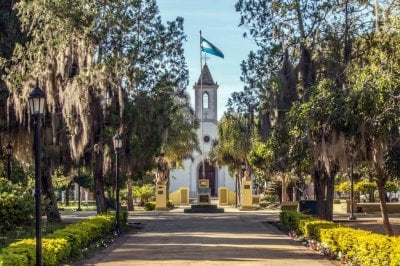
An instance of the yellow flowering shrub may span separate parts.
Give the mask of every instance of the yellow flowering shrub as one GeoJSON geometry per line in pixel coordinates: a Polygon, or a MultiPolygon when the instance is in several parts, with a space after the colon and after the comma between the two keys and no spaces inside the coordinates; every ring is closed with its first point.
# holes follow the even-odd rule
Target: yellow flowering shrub
{"type": "Polygon", "coordinates": [[[340,252],[354,263],[367,266],[368,265],[400,265],[400,248],[398,248],[400,242],[398,237],[390,237],[383,235],[370,232],[371,231],[352,229],[353,228],[340,227],[342,228],[328,229],[321,229],[320,236],[321,234],[321,242],[326,243],[329,248],[333,253],[337,254],[340,252]]]}
{"type": "MultiPolygon", "coordinates": [[[[92,218],[73,224],[67,226],[63,229],[58,230],[42,239],[42,260],[44,266],[58,265],[62,262],[66,260],[71,256],[78,256],[82,254],[82,250],[86,249],[90,243],[94,242],[101,239],[106,235],[114,231],[115,225],[115,216],[112,214],[105,214],[101,215],[98,215],[92,218]]],[[[3,248],[0,253],[0,266],[26,266],[35,265],[36,257],[35,249],[36,245],[35,239],[25,239],[11,244],[7,247],[3,248]]],[[[127,223],[127,214],[123,212],[121,218],[121,226],[127,223]]]]}
{"type": "Polygon", "coordinates": [[[302,228],[302,232],[304,232],[304,236],[310,239],[316,240],[320,241],[320,230],[323,229],[332,228],[336,228],[340,226],[340,225],[334,223],[334,222],[317,219],[311,220],[312,219],[308,220],[302,220],[300,224],[301,224],[302,228]]]}

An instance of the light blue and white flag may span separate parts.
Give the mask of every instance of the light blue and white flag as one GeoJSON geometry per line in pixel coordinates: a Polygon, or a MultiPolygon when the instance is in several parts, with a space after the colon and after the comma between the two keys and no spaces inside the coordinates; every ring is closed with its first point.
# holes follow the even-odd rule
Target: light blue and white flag
{"type": "Polygon", "coordinates": [[[221,50],[220,50],[211,43],[205,39],[206,38],[201,37],[200,43],[202,51],[219,57],[224,58],[224,55],[221,50]]]}

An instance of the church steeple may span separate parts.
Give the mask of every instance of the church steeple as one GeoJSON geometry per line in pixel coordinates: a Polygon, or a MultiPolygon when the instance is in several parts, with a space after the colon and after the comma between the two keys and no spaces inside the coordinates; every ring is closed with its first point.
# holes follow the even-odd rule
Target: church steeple
{"type": "Polygon", "coordinates": [[[195,107],[196,115],[198,119],[204,122],[212,122],[217,123],[217,93],[218,85],[213,79],[207,64],[204,64],[202,71],[197,83],[193,87],[195,91],[195,107]]]}
{"type": "Polygon", "coordinates": [[[204,64],[201,75],[199,77],[198,81],[196,85],[200,85],[202,83],[204,85],[217,85],[214,81],[212,77],[209,69],[207,65],[208,64],[204,64]]]}

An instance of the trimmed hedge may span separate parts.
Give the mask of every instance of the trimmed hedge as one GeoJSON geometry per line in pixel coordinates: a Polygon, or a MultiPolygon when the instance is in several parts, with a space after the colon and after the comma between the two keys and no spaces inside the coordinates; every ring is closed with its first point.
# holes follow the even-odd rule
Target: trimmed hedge
{"type": "MultiPolygon", "coordinates": [[[[156,202],[152,201],[153,202],[146,202],[144,205],[144,210],[147,211],[154,211],[156,208],[156,202]]],[[[166,206],[167,208],[172,209],[174,206],[173,202],[170,199],[168,202],[167,200],[166,206]]]]}
{"type": "Polygon", "coordinates": [[[400,241],[399,237],[389,237],[384,235],[373,233],[369,231],[342,227],[344,228],[326,229],[321,229],[321,241],[327,244],[330,250],[336,253],[341,253],[355,263],[362,265],[400,265],[400,241]]]}
{"type": "Polygon", "coordinates": [[[304,232],[304,236],[310,239],[320,241],[320,235],[321,229],[325,229],[336,228],[340,226],[340,225],[334,223],[334,222],[322,220],[314,219],[316,220],[311,219],[309,220],[304,220],[299,223],[303,225],[301,231],[304,232]]]}
{"type": "MultiPolygon", "coordinates": [[[[36,255],[35,249],[36,245],[36,239],[25,239],[11,244],[7,247],[3,249],[0,255],[0,265],[35,265],[36,255]]],[[[67,240],[63,239],[46,239],[46,238],[42,240],[42,253],[43,265],[56,265],[60,262],[65,260],[69,257],[71,249],[69,244],[67,240]]]]}
{"type": "Polygon", "coordinates": [[[144,210],[147,211],[151,211],[155,210],[156,204],[156,202],[146,202],[144,206],[144,210]]]}
{"type": "Polygon", "coordinates": [[[324,246],[326,245],[330,252],[340,257],[344,257],[349,260],[354,264],[359,265],[385,265],[396,266],[400,265],[400,237],[390,237],[364,230],[353,229],[348,227],[344,227],[329,221],[318,219],[296,212],[281,212],[280,217],[280,222],[285,229],[301,234],[310,239],[320,241],[324,246]]]}
{"type": "MultiPolygon", "coordinates": [[[[115,214],[102,214],[67,226],[63,229],[58,230],[42,239],[42,255],[43,265],[58,265],[67,259],[71,256],[81,256],[83,253],[91,243],[101,240],[104,236],[114,231],[115,227],[115,214]]],[[[35,265],[36,252],[35,251],[35,239],[25,239],[11,244],[7,247],[2,249],[0,255],[0,266],[16,266],[35,265]]],[[[127,225],[127,212],[121,212],[120,221],[121,225],[127,225]]]]}
{"type": "Polygon", "coordinates": [[[285,230],[297,232],[295,233],[299,235],[304,234],[302,230],[304,221],[309,220],[315,220],[317,219],[309,215],[306,215],[302,213],[295,211],[285,211],[280,213],[280,220],[281,224],[285,230]]]}

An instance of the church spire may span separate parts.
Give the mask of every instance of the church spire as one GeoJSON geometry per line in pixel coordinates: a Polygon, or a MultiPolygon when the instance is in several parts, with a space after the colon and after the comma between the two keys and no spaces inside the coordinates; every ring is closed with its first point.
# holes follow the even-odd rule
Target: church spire
{"type": "Polygon", "coordinates": [[[196,85],[200,85],[202,83],[204,85],[218,85],[214,82],[209,69],[207,65],[208,64],[204,64],[202,71],[202,74],[200,76],[196,85]],[[201,79],[202,77],[202,81],[201,83],[201,79]]]}

